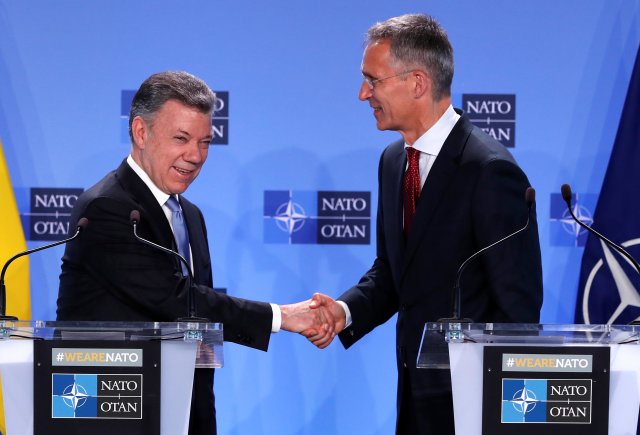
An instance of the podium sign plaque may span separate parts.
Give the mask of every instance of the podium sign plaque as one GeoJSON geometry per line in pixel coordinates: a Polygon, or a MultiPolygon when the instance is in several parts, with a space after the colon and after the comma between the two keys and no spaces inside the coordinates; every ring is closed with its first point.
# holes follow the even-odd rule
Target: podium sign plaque
{"type": "Polygon", "coordinates": [[[543,432],[547,435],[608,435],[610,349],[606,347],[552,347],[484,346],[483,410],[483,434],[500,435],[536,435],[543,432]]]}
{"type": "Polygon", "coordinates": [[[56,433],[90,433],[94,435],[110,435],[116,433],[142,433],[150,435],[160,435],[160,391],[161,369],[160,341],[127,342],[111,341],[34,341],[34,391],[39,393],[34,395],[34,435],[46,435],[56,433]]]}

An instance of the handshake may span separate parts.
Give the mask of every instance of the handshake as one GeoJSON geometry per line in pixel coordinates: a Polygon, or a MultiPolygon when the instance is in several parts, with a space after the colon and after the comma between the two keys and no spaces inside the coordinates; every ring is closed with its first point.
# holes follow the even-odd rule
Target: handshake
{"type": "Polygon", "coordinates": [[[296,303],[287,305],[281,305],[282,321],[281,328],[287,331],[299,333],[306,337],[311,343],[321,349],[327,347],[332,341],[334,337],[344,329],[346,320],[346,315],[342,306],[329,296],[319,293],[315,293],[311,299],[296,303]]]}

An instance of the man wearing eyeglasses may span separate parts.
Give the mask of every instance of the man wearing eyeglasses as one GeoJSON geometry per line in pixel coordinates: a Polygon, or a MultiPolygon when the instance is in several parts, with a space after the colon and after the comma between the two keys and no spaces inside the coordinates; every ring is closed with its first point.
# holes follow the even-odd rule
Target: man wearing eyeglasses
{"type": "MultiPolygon", "coordinates": [[[[446,370],[416,369],[416,362],[424,323],[451,316],[452,289],[459,266],[474,253],[522,227],[527,220],[529,211],[525,199],[529,181],[505,147],[470,123],[461,111],[452,108],[450,88],[453,76],[453,51],[445,31],[429,16],[415,14],[392,18],[369,28],[362,64],[363,81],[359,94],[360,100],[370,103],[378,129],[398,131],[403,138],[384,149],[379,164],[379,198],[377,220],[377,255],[372,267],[357,284],[335,300],[323,295],[318,306],[329,307],[340,320],[335,326],[346,349],[397,312],[396,345],[398,376],[396,433],[401,434],[454,434],[450,374],[446,370]]],[[[477,322],[538,322],[542,299],[542,272],[537,227],[534,210],[527,230],[484,253],[469,265],[462,277],[461,315],[477,322]]],[[[312,330],[304,335],[321,348],[331,343],[331,337],[316,337],[312,330]]]]}

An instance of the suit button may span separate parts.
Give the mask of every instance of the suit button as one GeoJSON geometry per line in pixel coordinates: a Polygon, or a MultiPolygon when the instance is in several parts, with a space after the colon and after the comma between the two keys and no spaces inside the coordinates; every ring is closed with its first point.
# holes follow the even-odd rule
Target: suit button
{"type": "Polygon", "coordinates": [[[407,368],[407,364],[405,361],[403,364],[404,368],[407,368]]]}
{"type": "Polygon", "coordinates": [[[404,312],[407,311],[407,306],[404,304],[403,303],[400,307],[400,311],[404,312]]]}

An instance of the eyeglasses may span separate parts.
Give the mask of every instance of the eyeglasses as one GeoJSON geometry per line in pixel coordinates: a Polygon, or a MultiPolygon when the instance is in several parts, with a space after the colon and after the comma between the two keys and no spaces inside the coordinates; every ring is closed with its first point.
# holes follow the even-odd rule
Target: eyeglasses
{"type": "Polygon", "coordinates": [[[381,78],[370,78],[363,74],[363,81],[366,83],[370,90],[374,90],[377,84],[385,80],[400,76],[409,73],[413,71],[414,70],[409,70],[397,74],[381,78]]]}

